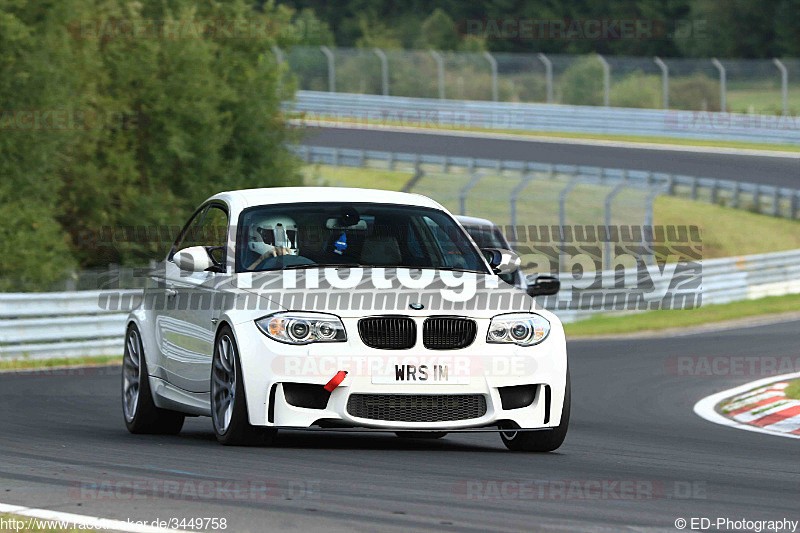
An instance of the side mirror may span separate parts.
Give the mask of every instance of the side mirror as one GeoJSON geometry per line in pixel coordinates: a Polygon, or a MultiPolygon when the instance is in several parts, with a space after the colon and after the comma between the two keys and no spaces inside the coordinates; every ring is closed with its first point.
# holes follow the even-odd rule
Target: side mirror
{"type": "Polygon", "coordinates": [[[557,293],[560,289],[560,281],[555,277],[547,275],[541,275],[536,277],[535,281],[527,287],[526,291],[529,296],[552,295],[557,293]]]}
{"type": "Polygon", "coordinates": [[[518,270],[521,262],[520,258],[514,251],[505,249],[487,249],[481,250],[490,266],[491,266],[495,274],[502,275],[512,273],[518,270]]]}
{"type": "Polygon", "coordinates": [[[173,260],[180,269],[187,272],[203,272],[214,266],[214,264],[205,247],[201,246],[194,246],[179,251],[173,256],[173,260]]]}

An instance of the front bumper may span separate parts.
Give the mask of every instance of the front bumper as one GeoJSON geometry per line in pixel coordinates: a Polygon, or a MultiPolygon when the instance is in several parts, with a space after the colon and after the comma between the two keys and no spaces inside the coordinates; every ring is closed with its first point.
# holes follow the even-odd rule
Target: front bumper
{"type": "Polygon", "coordinates": [[[366,347],[358,336],[357,319],[343,319],[349,335],[347,342],[298,346],[283,344],[269,339],[251,322],[239,323],[234,329],[240,352],[250,423],[254,425],[292,428],[339,427],[378,431],[468,431],[495,430],[499,426],[526,429],[547,429],[559,425],[563,402],[567,367],[566,346],[562,325],[554,324],[547,339],[538,345],[529,347],[485,343],[489,319],[476,319],[478,330],[475,342],[466,348],[457,350],[427,350],[420,343],[410,350],[382,350],[366,347]],[[354,416],[348,409],[348,400],[352,394],[409,395],[481,395],[485,398],[486,410],[480,417],[457,420],[417,421],[384,420],[354,416]],[[386,376],[397,363],[429,364],[438,362],[448,365],[452,372],[457,369],[456,384],[386,382],[386,376]],[[330,395],[322,408],[297,407],[286,400],[286,387],[299,383],[323,386],[340,370],[348,371],[347,377],[330,395]],[[536,391],[532,403],[523,407],[504,410],[499,388],[532,384],[536,391]]]}

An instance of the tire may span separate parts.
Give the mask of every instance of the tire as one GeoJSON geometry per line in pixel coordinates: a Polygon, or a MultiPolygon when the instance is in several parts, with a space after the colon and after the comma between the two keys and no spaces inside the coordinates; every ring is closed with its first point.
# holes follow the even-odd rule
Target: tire
{"type": "Polygon", "coordinates": [[[215,342],[211,373],[211,402],[212,424],[218,443],[231,446],[270,445],[278,431],[274,429],[250,425],[243,379],[238,348],[231,328],[224,324],[220,329],[215,342]]]}
{"type": "Polygon", "coordinates": [[[566,379],[565,394],[562,412],[561,420],[558,426],[551,430],[524,432],[501,432],[500,435],[503,442],[509,450],[521,452],[549,452],[558,449],[564,441],[567,433],[570,418],[571,396],[571,384],[569,371],[568,369],[566,379]]]}
{"type": "Polygon", "coordinates": [[[395,433],[397,437],[407,439],[439,439],[445,437],[447,434],[447,432],[430,432],[408,431],[400,431],[395,433]]]}
{"type": "Polygon", "coordinates": [[[184,423],[185,415],[181,413],[156,407],[153,400],[150,387],[145,355],[140,333],[136,325],[130,324],[126,332],[126,339],[124,353],[122,375],[122,404],[123,416],[128,432],[135,434],[157,434],[174,435],[180,432],[184,423]]]}

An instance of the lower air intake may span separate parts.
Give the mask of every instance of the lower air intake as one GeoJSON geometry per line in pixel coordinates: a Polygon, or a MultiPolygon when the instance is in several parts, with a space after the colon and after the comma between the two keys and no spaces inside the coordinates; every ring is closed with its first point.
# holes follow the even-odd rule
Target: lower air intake
{"type": "Polygon", "coordinates": [[[428,395],[406,394],[354,394],[349,397],[347,408],[348,413],[353,416],[366,419],[405,422],[433,422],[463,420],[479,418],[485,415],[487,410],[485,397],[479,394],[463,395],[428,395]]]}

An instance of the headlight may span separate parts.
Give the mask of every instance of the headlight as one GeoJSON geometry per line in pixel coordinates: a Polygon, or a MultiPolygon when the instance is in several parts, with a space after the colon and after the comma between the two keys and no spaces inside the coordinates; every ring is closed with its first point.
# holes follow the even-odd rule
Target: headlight
{"type": "Polygon", "coordinates": [[[272,339],[286,343],[299,345],[317,342],[343,342],[347,339],[344,327],[340,319],[333,315],[318,313],[285,312],[271,315],[257,320],[256,325],[262,332],[272,339]]]}
{"type": "Polygon", "coordinates": [[[509,314],[496,316],[491,321],[486,339],[487,343],[511,343],[523,346],[530,346],[542,342],[548,335],[550,331],[550,323],[542,316],[535,314],[509,314]]]}

